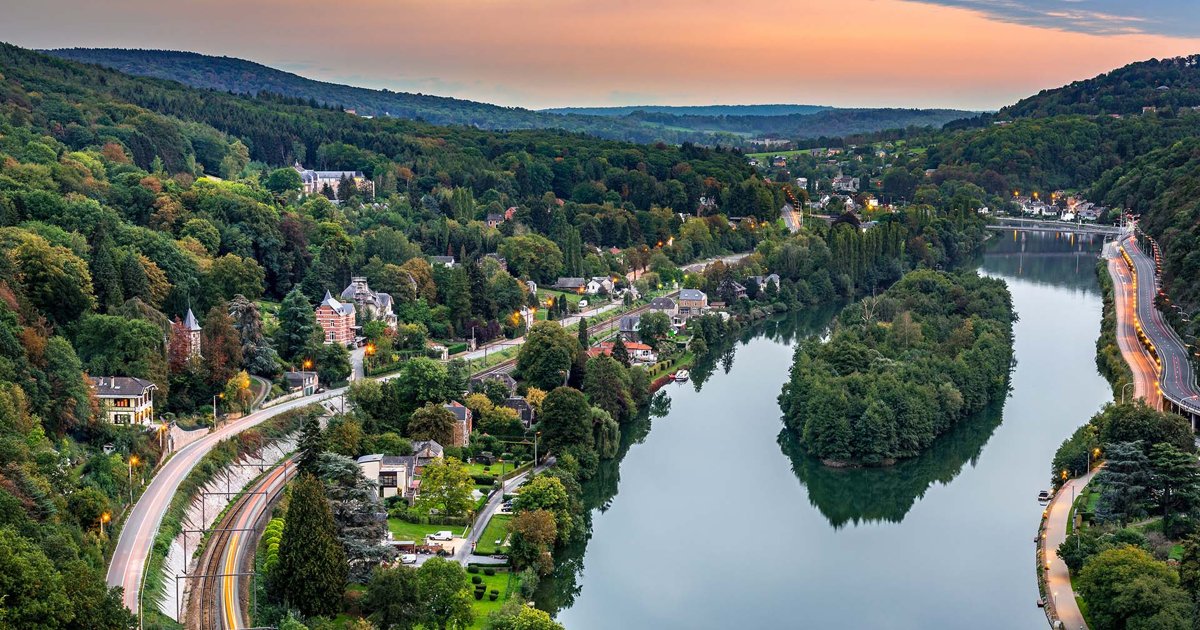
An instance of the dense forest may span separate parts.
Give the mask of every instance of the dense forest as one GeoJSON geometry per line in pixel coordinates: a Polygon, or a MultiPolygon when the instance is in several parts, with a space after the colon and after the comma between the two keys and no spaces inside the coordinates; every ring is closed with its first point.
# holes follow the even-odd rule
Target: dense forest
{"type": "Polygon", "coordinates": [[[798,346],[791,374],[780,397],[785,423],[808,453],[829,463],[881,464],[917,455],[960,420],[977,413],[1006,394],[1012,353],[1011,327],[1014,316],[1010,297],[1004,282],[967,273],[952,274],[919,269],[908,274],[881,295],[848,306],[839,316],[830,340],[808,340],[798,346]]]}
{"type": "Polygon", "coordinates": [[[604,138],[645,143],[660,142],[739,146],[751,135],[787,138],[830,137],[908,127],[938,127],[949,121],[973,115],[962,110],[844,109],[800,105],[750,106],[720,106],[705,108],[591,108],[536,111],[436,96],[360,88],[312,80],[241,59],[173,51],[77,48],[47,51],[53,55],[77,61],[104,65],[130,74],[178,81],[194,87],[240,94],[272,93],[321,105],[353,109],[360,115],[395,117],[438,124],[468,125],[486,129],[560,129],[604,138]]]}
{"type": "Polygon", "coordinates": [[[1001,109],[995,118],[1000,119],[1012,117],[1048,117],[1069,114],[1100,115],[1127,115],[1141,113],[1145,107],[1174,109],[1200,106],[1200,54],[1184,57],[1154,59],[1133,63],[1093,78],[1074,82],[1066,86],[1044,91],[1001,109]]]}

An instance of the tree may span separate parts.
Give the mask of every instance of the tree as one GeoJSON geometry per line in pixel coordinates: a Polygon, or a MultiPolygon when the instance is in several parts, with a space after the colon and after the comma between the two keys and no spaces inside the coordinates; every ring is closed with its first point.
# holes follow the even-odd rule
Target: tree
{"type": "Polygon", "coordinates": [[[352,371],[349,352],[345,346],[337,343],[320,345],[313,354],[319,381],[327,386],[344,381],[349,378],[352,371]]]}
{"type": "Polygon", "coordinates": [[[1121,442],[1108,445],[1106,451],[1107,462],[1105,467],[1096,478],[1103,488],[1096,516],[1102,520],[1117,520],[1123,522],[1145,514],[1145,505],[1150,497],[1150,488],[1152,481],[1150,463],[1144,454],[1140,442],[1121,442]]]}
{"type": "Polygon", "coordinates": [[[467,468],[457,458],[447,457],[440,460],[436,460],[425,466],[422,473],[421,491],[417,500],[417,508],[427,512],[436,510],[438,514],[449,516],[460,516],[466,514],[472,505],[471,494],[474,487],[474,483],[467,468]]]}
{"type": "Polygon", "coordinates": [[[409,413],[421,406],[430,403],[442,403],[457,393],[449,388],[449,377],[446,367],[434,360],[422,356],[405,362],[400,371],[392,381],[401,400],[403,413],[409,413]]]}
{"type": "Polygon", "coordinates": [[[347,557],[350,579],[356,582],[366,582],[372,568],[382,563],[393,561],[397,554],[395,549],[384,542],[387,532],[386,518],[380,512],[374,484],[368,481],[353,458],[333,453],[325,453],[320,456],[316,467],[318,476],[323,481],[337,530],[337,535],[347,557]]]}
{"type": "Polygon", "coordinates": [[[622,423],[629,418],[634,410],[630,389],[630,380],[627,368],[623,367],[614,357],[600,355],[588,360],[583,390],[591,404],[607,412],[611,417],[622,423]]]}
{"type": "Polygon", "coordinates": [[[0,528],[0,601],[4,601],[0,613],[0,621],[11,628],[50,628],[66,626],[75,616],[71,601],[67,597],[61,576],[40,548],[10,528],[0,528]]]}
{"type": "Polygon", "coordinates": [[[579,348],[577,340],[555,322],[539,322],[532,327],[519,351],[517,362],[517,371],[521,379],[526,381],[532,386],[547,390],[563,384],[567,377],[579,348]]]}
{"type": "Polygon", "coordinates": [[[1129,545],[1100,552],[1086,564],[1076,580],[1076,588],[1086,601],[1093,626],[1098,630],[1110,630],[1140,628],[1163,630],[1188,630],[1192,628],[1190,616],[1192,606],[1185,591],[1179,587],[1179,579],[1176,573],[1164,563],[1156,561],[1145,551],[1129,545]]]}
{"type": "Polygon", "coordinates": [[[1188,421],[1175,414],[1161,412],[1145,405],[1141,400],[1125,403],[1109,403],[1091,421],[1098,427],[1100,439],[1103,444],[1119,442],[1141,442],[1144,452],[1149,456],[1149,450],[1152,446],[1161,442],[1169,442],[1182,452],[1195,453],[1195,446],[1188,421]]]}
{"type": "Polygon", "coordinates": [[[614,341],[612,346],[611,357],[617,361],[622,367],[629,368],[631,364],[631,358],[622,336],[618,335],[614,341]]]}
{"type": "Polygon", "coordinates": [[[291,496],[279,549],[279,562],[276,573],[279,592],[286,605],[296,608],[307,616],[331,616],[340,611],[347,582],[348,567],[345,553],[339,541],[332,513],[321,482],[309,472],[303,472],[292,487],[291,496]]]}
{"type": "Polygon", "coordinates": [[[417,592],[424,605],[422,621],[427,627],[434,627],[444,630],[451,627],[465,627],[473,621],[472,601],[465,570],[456,562],[434,557],[424,563],[417,571],[417,592]]]}
{"type": "Polygon", "coordinates": [[[1186,517],[1194,512],[1200,503],[1200,470],[1195,456],[1181,451],[1169,443],[1163,442],[1153,446],[1151,450],[1151,461],[1153,465],[1153,484],[1157,501],[1163,512],[1164,518],[1164,534],[1169,538],[1175,538],[1187,523],[1186,517]]]}
{"type": "Polygon", "coordinates": [[[490,630],[564,630],[563,626],[553,620],[547,612],[523,604],[515,599],[510,599],[501,609],[492,613],[488,620],[490,630]]]}
{"type": "Polygon", "coordinates": [[[299,190],[302,186],[302,180],[298,171],[293,168],[286,167],[273,170],[264,181],[264,187],[274,193],[279,194],[290,191],[299,190]]]}
{"type": "Polygon", "coordinates": [[[376,568],[372,573],[364,596],[361,601],[362,610],[376,627],[382,630],[408,630],[415,627],[422,619],[422,603],[418,596],[417,571],[404,565],[391,568],[376,568]]]}
{"type": "Polygon", "coordinates": [[[638,332],[640,340],[648,345],[657,348],[659,343],[668,336],[672,328],[670,319],[665,313],[657,311],[652,311],[641,316],[638,326],[638,332]]]}
{"type": "Polygon", "coordinates": [[[568,387],[557,387],[548,393],[543,402],[539,420],[543,434],[542,441],[548,452],[560,453],[567,449],[580,447],[591,451],[593,439],[590,408],[582,392],[568,387]]]}
{"type": "Polygon", "coordinates": [[[540,283],[552,283],[563,268],[563,255],[560,249],[555,243],[544,237],[536,234],[509,237],[501,244],[500,253],[507,261],[510,273],[519,278],[528,278],[540,283]]]}
{"type": "Polygon", "coordinates": [[[224,384],[240,370],[242,363],[242,346],[240,338],[228,313],[228,307],[224,304],[218,304],[211,309],[206,317],[202,332],[203,360],[208,373],[209,384],[215,387],[224,384]]]}
{"type": "Polygon", "coordinates": [[[79,322],[75,339],[75,346],[80,358],[91,375],[128,375],[152,380],[160,387],[160,395],[167,382],[167,368],[163,346],[164,336],[163,330],[148,321],[128,319],[124,317],[104,315],[87,315],[79,322]]]}
{"type": "Polygon", "coordinates": [[[247,257],[243,258],[234,254],[227,254],[212,261],[206,277],[210,303],[228,300],[237,295],[243,295],[254,301],[263,295],[264,288],[265,272],[254,259],[247,257]]]}
{"type": "Polygon", "coordinates": [[[226,406],[241,413],[249,413],[255,395],[251,387],[251,380],[247,372],[243,370],[233,375],[224,385],[223,395],[226,406]]]}
{"type": "Polygon", "coordinates": [[[315,473],[315,469],[319,456],[325,451],[324,438],[318,416],[311,413],[302,424],[301,433],[297,447],[298,452],[297,467],[301,472],[315,473]]]}
{"type": "Polygon", "coordinates": [[[587,318],[581,316],[578,321],[577,326],[577,340],[581,351],[585,351],[591,346],[588,330],[587,318]]]}
{"type": "Polygon", "coordinates": [[[512,535],[509,555],[517,569],[534,568],[539,575],[548,575],[553,569],[553,559],[550,553],[557,539],[557,527],[554,514],[544,509],[520,511],[508,525],[512,535]]]}
{"type": "Polygon", "coordinates": [[[268,377],[272,377],[278,373],[278,354],[266,341],[261,314],[256,304],[242,295],[235,295],[229,304],[229,314],[234,328],[238,331],[241,343],[243,365],[252,374],[268,377]]]}
{"type": "Polygon", "coordinates": [[[298,286],[286,295],[280,306],[279,315],[279,328],[275,338],[279,355],[289,362],[296,362],[301,359],[314,341],[318,326],[313,308],[298,286]]]}
{"type": "Polygon", "coordinates": [[[408,436],[415,440],[433,440],[443,444],[452,444],[454,428],[457,421],[455,414],[441,405],[434,403],[427,403],[426,405],[416,410],[412,414],[408,424],[408,436]]]}

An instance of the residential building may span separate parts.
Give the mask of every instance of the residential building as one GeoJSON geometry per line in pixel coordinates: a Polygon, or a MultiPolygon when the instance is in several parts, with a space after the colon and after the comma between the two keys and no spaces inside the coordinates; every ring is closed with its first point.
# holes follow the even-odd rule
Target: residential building
{"type": "Polygon", "coordinates": [[[796,187],[802,190],[808,190],[808,178],[804,177],[797,177],[795,180],[796,187]]]}
{"type": "Polygon", "coordinates": [[[469,444],[470,436],[473,429],[473,419],[471,410],[455,400],[442,406],[446,409],[453,413],[456,419],[454,427],[451,446],[460,447],[464,447],[469,444]]]}
{"type": "Polygon", "coordinates": [[[606,294],[611,294],[614,288],[613,280],[606,276],[592,277],[588,282],[586,286],[586,291],[589,295],[606,294]]]}
{"type": "Polygon", "coordinates": [[[504,257],[496,253],[488,253],[482,258],[493,260],[497,263],[502,270],[508,271],[507,259],[504,257]]]}
{"type": "Polygon", "coordinates": [[[378,498],[383,499],[399,496],[407,497],[411,481],[415,474],[412,457],[371,454],[358,458],[357,463],[365,478],[376,486],[378,498]]]}
{"type": "Polygon", "coordinates": [[[435,460],[441,460],[444,456],[444,447],[434,440],[426,440],[414,442],[412,448],[416,466],[421,467],[435,460]]]}
{"type": "Polygon", "coordinates": [[[514,395],[509,397],[504,403],[505,407],[512,409],[516,412],[524,427],[529,428],[536,420],[536,414],[532,405],[523,397],[514,395]]]}
{"type": "Polygon", "coordinates": [[[653,298],[648,306],[649,310],[663,312],[672,317],[676,315],[678,310],[678,306],[675,300],[665,297],[653,298]]]}
{"type": "Polygon", "coordinates": [[[184,327],[187,332],[187,350],[186,355],[188,359],[201,358],[201,337],[202,329],[197,320],[191,308],[189,306],[184,322],[184,327]]]}
{"type": "Polygon", "coordinates": [[[157,390],[157,386],[151,381],[134,377],[121,377],[104,376],[89,378],[94,393],[100,404],[101,413],[111,424],[132,425],[148,425],[154,422],[153,392],[157,390]]]}
{"type": "Polygon", "coordinates": [[[294,167],[301,176],[302,186],[304,194],[319,194],[328,186],[333,192],[337,199],[344,199],[343,192],[340,188],[344,182],[352,182],[361,191],[366,191],[374,198],[374,183],[359,171],[317,171],[304,168],[297,162],[294,167]]]}
{"type": "Polygon", "coordinates": [[[398,321],[393,309],[393,299],[389,294],[377,292],[370,289],[366,277],[358,276],[352,278],[351,283],[342,292],[340,296],[342,300],[352,302],[361,310],[366,320],[380,320],[390,327],[394,327],[398,321]]]}
{"type": "Polygon", "coordinates": [[[354,343],[355,337],[355,307],[351,304],[344,304],[333,298],[331,294],[327,291],[323,300],[315,310],[316,319],[323,332],[323,339],[325,344],[335,344],[350,345],[354,343]]]}
{"type": "Polygon", "coordinates": [[[678,315],[685,320],[691,317],[702,314],[708,307],[708,297],[704,292],[697,289],[681,289],[678,304],[678,315]]]}
{"type": "Polygon", "coordinates": [[[640,326],[640,320],[641,316],[638,314],[632,314],[621,317],[618,325],[621,336],[627,341],[636,341],[638,338],[638,333],[640,326]]]}
{"type": "Polygon", "coordinates": [[[311,371],[290,371],[285,373],[285,378],[288,385],[289,392],[301,392],[306,396],[316,393],[319,388],[319,381],[317,372],[311,371]]]}
{"type": "Polygon", "coordinates": [[[477,392],[482,391],[487,383],[492,382],[498,382],[505,386],[510,394],[516,390],[517,386],[516,380],[509,373],[493,373],[482,376],[471,377],[469,384],[469,388],[471,392],[477,392]]]}
{"type": "Polygon", "coordinates": [[[580,277],[559,277],[553,286],[553,288],[565,291],[571,291],[581,293],[586,292],[588,285],[588,281],[580,277]]]}
{"type": "Polygon", "coordinates": [[[756,284],[760,291],[766,290],[767,284],[774,284],[776,289],[778,289],[780,285],[780,277],[776,274],[773,273],[765,276],[751,276],[747,278],[747,280],[756,284]]]}
{"type": "Polygon", "coordinates": [[[457,263],[457,262],[454,256],[431,256],[429,259],[431,265],[438,265],[449,268],[453,268],[457,263]]]}
{"type": "MultiPolygon", "coordinates": [[[[657,358],[653,350],[649,345],[638,342],[627,342],[623,341],[631,360],[636,363],[655,363],[657,358]]],[[[590,357],[605,355],[611,356],[615,343],[610,341],[605,341],[592,348],[588,349],[587,354],[590,357]]]]}
{"type": "Polygon", "coordinates": [[[859,179],[857,178],[842,176],[840,175],[832,180],[832,188],[834,191],[841,192],[856,193],[859,189],[859,179]]]}
{"type": "Polygon", "coordinates": [[[496,228],[507,220],[506,219],[505,215],[500,213],[489,213],[486,218],[486,223],[489,228],[496,228]]]}

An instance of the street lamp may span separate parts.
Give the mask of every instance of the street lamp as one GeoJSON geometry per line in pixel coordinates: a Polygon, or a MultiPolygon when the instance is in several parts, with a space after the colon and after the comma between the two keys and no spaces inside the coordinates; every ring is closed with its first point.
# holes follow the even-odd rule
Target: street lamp
{"type": "Polygon", "coordinates": [[[128,473],[129,490],[130,500],[130,505],[133,505],[132,468],[139,463],[139,459],[136,455],[132,455],[129,460],[128,473]]]}
{"type": "Polygon", "coordinates": [[[109,522],[111,519],[111,514],[108,512],[103,512],[100,516],[99,520],[101,536],[104,537],[104,524],[109,522]]]}

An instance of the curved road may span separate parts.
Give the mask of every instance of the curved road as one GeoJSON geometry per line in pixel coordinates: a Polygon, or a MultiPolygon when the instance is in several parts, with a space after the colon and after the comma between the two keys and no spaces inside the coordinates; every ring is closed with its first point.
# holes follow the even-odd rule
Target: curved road
{"type": "Polygon", "coordinates": [[[228,422],[219,429],[187,445],[175,453],[154,477],[125,520],[107,574],[107,583],[111,586],[124,587],[123,601],[128,608],[140,617],[139,598],[146,562],[164,514],[181,483],[196,465],[219,441],[235,435],[281,413],[340,395],[345,388],[301,398],[250,414],[240,419],[228,422]]]}
{"type": "Polygon", "coordinates": [[[1158,375],[1156,362],[1148,354],[1138,337],[1135,322],[1133,293],[1134,289],[1132,273],[1122,257],[1116,252],[1116,243],[1111,243],[1105,246],[1109,273],[1113,280],[1116,327],[1115,335],[1121,354],[1131,370],[1133,387],[1132,398],[1142,399],[1154,407],[1159,398],[1156,394],[1158,375]]]}
{"type": "Polygon", "coordinates": [[[1059,490],[1048,507],[1043,542],[1043,550],[1047,583],[1047,593],[1050,597],[1057,619],[1061,621],[1064,629],[1072,630],[1086,628],[1085,622],[1074,593],[1070,578],[1069,570],[1063,560],[1057,555],[1057,548],[1065,541],[1067,524],[1073,500],[1089,482],[1095,473],[1090,472],[1084,476],[1067,481],[1059,490]]]}
{"type": "Polygon", "coordinates": [[[1200,414],[1200,395],[1189,359],[1189,352],[1175,332],[1166,322],[1154,303],[1158,290],[1155,261],[1143,251],[1134,238],[1128,237],[1121,242],[1121,248],[1133,263],[1136,304],[1137,324],[1148,340],[1153,351],[1157,354],[1159,366],[1158,388],[1162,395],[1182,408],[1195,414],[1200,414]]]}

